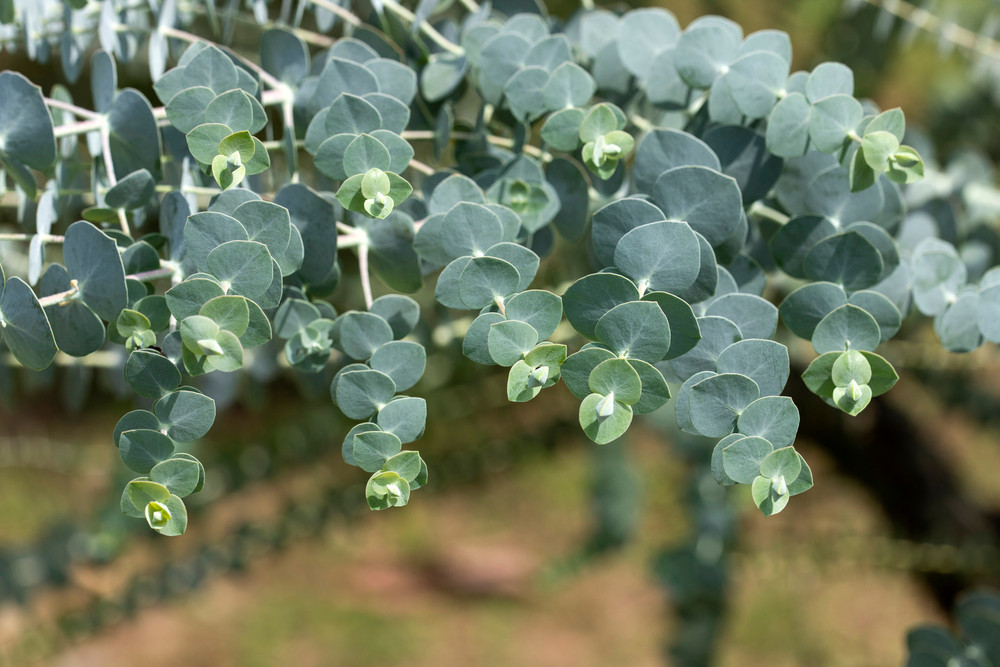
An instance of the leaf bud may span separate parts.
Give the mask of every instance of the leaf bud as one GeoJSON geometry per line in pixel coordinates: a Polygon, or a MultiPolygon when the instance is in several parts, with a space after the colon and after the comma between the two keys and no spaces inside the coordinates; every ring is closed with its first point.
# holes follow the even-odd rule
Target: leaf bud
{"type": "Polygon", "coordinates": [[[606,418],[611,416],[614,411],[614,392],[611,392],[600,400],[596,405],[595,410],[598,418],[606,418]]]}

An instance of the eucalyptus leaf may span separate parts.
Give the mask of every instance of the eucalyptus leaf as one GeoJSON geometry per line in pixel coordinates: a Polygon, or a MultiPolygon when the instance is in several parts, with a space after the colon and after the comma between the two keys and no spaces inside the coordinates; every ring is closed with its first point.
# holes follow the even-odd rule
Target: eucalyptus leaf
{"type": "MultiPolygon", "coordinates": [[[[737,430],[742,434],[749,436],[758,436],[768,440],[776,449],[793,444],[799,425],[799,412],[791,398],[784,396],[765,396],[750,403],[737,419],[737,430]]],[[[797,473],[788,479],[793,480],[797,477],[797,473]]]]}
{"type": "Polygon", "coordinates": [[[166,434],[178,442],[191,442],[204,436],[214,422],[216,414],[215,400],[198,392],[181,389],[167,394],[154,403],[153,412],[165,429],[166,434]]]}
{"type": "Polygon", "coordinates": [[[157,464],[171,457],[175,449],[173,441],[166,435],[156,430],[135,429],[124,431],[119,438],[119,451],[124,462],[130,469],[140,473],[148,473],[157,464]]]}
{"type": "Polygon", "coordinates": [[[179,385],[181,380],[181,375],[177,368],[171,361],[161,354],[152,350],[133,350],[129,356],[124,369],[125,378],[129,385],[138,395],[148,398],[159,398],[179,385]]]}
{"type": "Polygon", "coordinates": [[[620,304],[609,310],[600,318],[595,326],[596,339],[607,345],[618,357],[639,359],[650,363],[654,363],[663,359],[670,347],[670,329],[668,321],[658,304],[645,301],[633,301],[620,304]]]}
{"type": "Polygon", "coordinates": [[[750,484],[760,474],[762,461],[774,451],[774,447],[767,439],[756,436],[748,436],[731,442],[722,452],[723,467],[726,474],[737,483],[750,484]]]}
{"type": "Polygon", "coordinates": [[[415,397],[400,397],[391,401],[378,412],[376,422],[383,431],[396,435],[400,440],[404,444],[414,441],[423,434],[427,413],[426,403],[423,398],[415,397]]]}
{"type": "Polygon", "coordinates": [[[639,300],[640,295],[638,289],[628,278],[608,273],[586,275],[569,287],[562,297],[564,312],[571,325],[580,333],[590,339],[596,339],[596,324],[604,314],[616,306],[627,302],[639,300]]]}
{"type": "Polygon", "coordinates": [[[633,413],[631,407],[616,401],[611,401],[610,406],[611,413],[604,416],[603,402],[607,402],[608,397],[594,392],[582,400],[579,412],[579,421],[586,435],[597,444],[606,444],[615,440],[625,433],[631,423],[633,413]]]}
{"type": "Polygon", "coordinates": [[[410,341],[390,341],[376,348],[367,362],[372,369],[383,373],[391,378],[397,391],[406,391],[418,382],[422,376],[426,365],[426,352],[423,346],[418,343],[410,341]]]}
{"type": "MultiPolygon", "coordinates": [[[[710,437],[723,437],[732,432],[740,415],[751,403],[759,398],[760,392],[758,385],[749,377],[735,373],[724,373],[707,378],[691,386],[690,409],[692,426],[701,434],[710,437]]],[[[730,473],[730,477],[739,480],[730,473]]]]}

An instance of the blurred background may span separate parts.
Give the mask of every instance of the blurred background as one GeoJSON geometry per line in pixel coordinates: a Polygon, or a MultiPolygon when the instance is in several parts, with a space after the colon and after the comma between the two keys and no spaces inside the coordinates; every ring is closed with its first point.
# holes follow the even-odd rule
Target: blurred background
{"type": "MultiPolygon", "coordinates": [[[[134,407],[114,367],[120,360],[99,355],[33,375],[0,363],[0,664],[46,664],[64,666],[491,665],[892,665],[904,662],[906,629],[921,623],[945,624],[958,593],[1000,580],[1000,355],[992,344],[964,356],[945,353],[922,317],[906,322],[899,340],[881,348],[902,375],[897,387],[855,419],[836,414],[793,379],[788,388],[804,416],[797,447],[812,466],[817,486],[768,520],[753,507],[747,486],[724,491],[706,471],[710,445],[675,434],[669,409],[635,425],[624,440],[599,448],[582,436],[576,423],[577,404],[562,385],[531,404],[505,402],[505,373],[466,362],[449,333],[448,315],[434,307],[432,288],[416,295],[429,319],[418,334],[435,342],[425,378],[412,392],[428,399],[429,428],[418,444],[430,468],[431,486],[404,509],[372,514],[364,505],[363,474],[342,464],[339,444],[350,425],[328,400],[329,377],[287,376],[262,361],[256,374],[211,379],[206,388],[225,410],[196,451],[209,470],[205,492],[191,497],[188,535],[167,541],[119,513],[119,493],[128,476],[109,437],[117,418],[134,407]]],[[[718,13],[740,22],[747,33],[768,27],[791,33],[796,70],[837,59],[855,69],[857,97],[871,97],[881,108],[903,107],[910,125],[922,128],[942,173],[963,164],[994,194],[993,164],[1000,158],[997,3],[989,0],[943,0],[922,3],[926,16],[902,1],[785,0],[662,1],[684,25],[701,14],[718,13]]],[[[20,70],[45,88],[62,75],[3,52],[0,68],[20,70]]],[[[941,216],[966,214],[962,192],[943,191],[923,204],[941,216]]],[[[995,250],[998,226],[994,218],[977,227],[978,240],[995,250]]],[[[144,80],[143,64],[120,66],[121,86],[144,80]]],[[[348,265],[339,295],[360,296],[348,265]]],[[[568,18],[573,3],[555,3],[552,12],[568,18]]],[[[808,351],[788,340],[794,357],[808,360],[808,351]]],[[[551,284],[559,283],[561,267],[549,267],[551,284]]]]}

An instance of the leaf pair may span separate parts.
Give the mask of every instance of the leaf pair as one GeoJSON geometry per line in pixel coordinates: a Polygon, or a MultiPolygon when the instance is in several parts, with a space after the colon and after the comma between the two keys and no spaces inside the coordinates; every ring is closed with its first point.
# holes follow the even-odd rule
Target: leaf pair
{"type": "Polygon", "coordinates": [[[872,352],[854,349],[842,351],[832,351],[821,355],[812,361],[802,377],[808,388],[814,393],[851,416],[859,414],[870,402],[871,398],[885,393],[897,382],[898,376],[890,363],[882,357],[872,352]]]}
{"type": "Polygon", "coordinates": [[[905,123],[902,111],[897,108],[885,112],[873,118],[866,126],[859,147],[851,159],[850,170],[850,187],[852,192],[865,189],[873,184],[879,174],[885,173],[888,178],[896,183],[907,184],[921,180],[924,175],[924,165],[922,159],[915,149],[901,144],[905,127],[905,123]]]}
{"type": "Polygon", "coordinates": [[[391,213],[395,206],[407,198],[412,191],[410,184],[397,174],[385,171],[377,167],[373,167],[363,174],[356,174],[348,178],[339,189],[336,196],[343,206],[349,210],[367,215],[372,218],[383,219],[391,213]]]}

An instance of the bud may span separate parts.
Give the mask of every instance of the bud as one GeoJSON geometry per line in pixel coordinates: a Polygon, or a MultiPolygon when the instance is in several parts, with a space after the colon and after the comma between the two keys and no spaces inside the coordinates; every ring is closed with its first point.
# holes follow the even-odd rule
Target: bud
{"type": "Polygon", "coordinates": [[[788,489],[784,475],[782,475],[772,481],[771,489],[774,494],[779,497],[788,494],[788,489]]]}
{"type": "Polygon", "coordinates": [[[171,520],[171,515],[168,509],[162,504],[156,501],[151,501],[146,505],[145,512],[145,517],[151,528],[162,528],[171,520]]]}
{"type": "Polygon", "coordinates": [[[606,418],[611,416],[614,411],[614,392],[612,392],[600,399],[595,408],[598,419],[599,418],[606,418]]]}
{"type": "Polygon", "coordinates": [[[529,378],[529,384],[536,386],[541,386],[547,381],[549,374],[549,366],[541,366],[531,371],[529,378]]]}
{"type": "Polygon", "coordinates": [[[861,399],[862,395],[862,391],[860,387],[856,381],[852,379],[848,387],[848,392],[852,400],[856,402],[861,399]]]}
{"type": "Polygon", "coordinates": [[[201,339],[197,341],[198,348],[207,356],[219,356],[224,355],[224,351],[218,341],[214,339],[201,339]]]}

